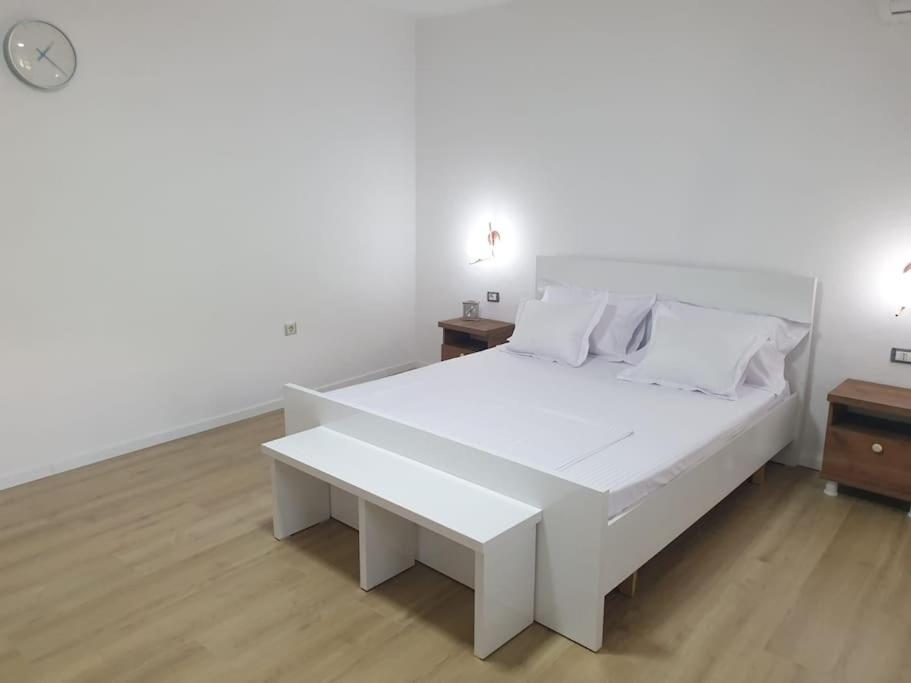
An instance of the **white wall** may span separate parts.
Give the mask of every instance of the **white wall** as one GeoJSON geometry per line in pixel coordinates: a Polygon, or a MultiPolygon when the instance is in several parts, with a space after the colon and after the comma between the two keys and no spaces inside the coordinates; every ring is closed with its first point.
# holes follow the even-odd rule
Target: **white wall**
{"type": "Polygon", "coordinates": [[[74,41],[80,64],[73,82],[60,93],[46,94],[25,87],[0,63],[0,403],[0,487],[247,413],[276,406],[282,384],[293,380],[313,387],[414,359],[414,19],[343,0],[275,0],[265,3],[224,0],[121,2],[114,0],[31,0],[0,3],[1,31],[23,18],[42,18],[59,25],[74,41]],[[299,320],[300,335],[285,339],[284,321],[299,320]]]}
{"type": "Polygon", "coordinates": [[[817,465],[829,389],[848,376],[911,386],[911,368],[887,362],[892,345],[911,346],[911,316],[896,321],[887,286],[911,256],[911,27],[882,24],[876,0],[772,0],[744,3],[715,0],[608,2],[601,0],[521,0],[513,4],[455,17],[421,20],[418,30],[418,288],[416,321],[420,356],[428,360],[438,357],[438,318],[458,314],[460,301],[496,288],[504,292],[504,304],[483,307],[487,316],[510,318],[519,299],[532,294],[536,253],[580,253],[788,271],[819,276],[822,284],[806,465],[817,465]],[[513,253],[506,263],[468,267],[465,255],[466,235],[489,217],[495,217],[513,253]]]}

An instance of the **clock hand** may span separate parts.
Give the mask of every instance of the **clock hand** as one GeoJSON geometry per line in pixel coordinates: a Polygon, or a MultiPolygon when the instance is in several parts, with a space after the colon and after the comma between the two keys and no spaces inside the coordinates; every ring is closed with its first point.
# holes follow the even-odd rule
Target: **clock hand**
{"type": "Polygon", "coordinates": [[[54,62],[50,57],[46,57],[47,61],[52,65],[59,71],[60,71],[63,76],[66,77],[68,76],[67,72],[54,62]]]}

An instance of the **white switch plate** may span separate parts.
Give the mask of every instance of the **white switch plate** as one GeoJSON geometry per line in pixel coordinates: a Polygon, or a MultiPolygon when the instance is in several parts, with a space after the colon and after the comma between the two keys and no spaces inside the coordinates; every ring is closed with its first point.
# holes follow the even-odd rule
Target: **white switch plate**
{"type": "Polygon", "coordinates": [[[296,321],[292,322],[287,322],[284,327],[285,332],[285,336],[292,336],[297,334],[298,330],[296,321]]]}

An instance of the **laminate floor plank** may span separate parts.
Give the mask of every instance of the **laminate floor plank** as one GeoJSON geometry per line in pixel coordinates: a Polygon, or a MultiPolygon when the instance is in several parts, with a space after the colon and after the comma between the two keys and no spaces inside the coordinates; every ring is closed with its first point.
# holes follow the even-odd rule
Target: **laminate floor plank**
{"type": "Polygon", "coordinates": [[[871,588],[879,582],[880,573],[888,557],[890,545],[895,543],[898,531],[908,522],[900,518],[893,509],[864,501],[854,505],[812,573],[804,582],[791,610],[768,644],[769,651],[820,673],[832,672],[843,648],[849,645],[848,638],[871,588]]]}
{"type": "Polygon", "coordinates": [[[258,446],[282,434],[282,414],[275,413],[0,492],[0,681],[62,683],[72,681],[370,681],[598,681],[694,683],[745,681],[752,683],[911,683],[911,524],[902,510],[860,496],[825,497],[816,472],[771,466],[764,486],[743,485],[640,570],[637,598],[612,594],[606,598],[605,648],[595,655],[535,623],[483,663],[472,655],[473,592],[420,564],[367,594],[358,588],[358,533],[332,520],[279,543],[272,538],[269,467],[258,446]]]}

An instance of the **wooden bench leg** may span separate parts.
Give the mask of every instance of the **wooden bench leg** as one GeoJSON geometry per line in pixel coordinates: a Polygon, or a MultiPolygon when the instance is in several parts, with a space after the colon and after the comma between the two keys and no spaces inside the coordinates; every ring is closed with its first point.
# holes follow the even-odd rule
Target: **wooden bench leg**
{"type": "Polygon", "coordinates": [[[474,654],[483,660],[534,622],[536,539],[536,525],[527,524],[514,529],[476,553],[475,558],[475,587],[474,654]]]}
{"type": "Polygon", "coordinates": [[[415,563],[417,547],[417,526],[409,521],[360,498],[358,502],[360,566],[360,585],[363,590],[368,591],[406,570],[412,567],[415,563]]]}
{"type": "Polygon", "coordinates": [[[618,592],[627,597],[634,598],[637,592],[638,576],[638,571],[633,573],[630,577],[620,584],[617,588],[618,592]]]}
{"type": "Polygon", "coordinates": [[[764,484],[766,479],[766,466],[763,466],[752,475],[751,480],[752,484],[760,486],[764,484]]]}
{"type": "Polygon", "coordinates": [[[328,484],[281,462],[273,459],[271,465],[273,501],[273,526],[275,538],[281,540],[307,528],[328,520],[330,516],[330,488],[328,484]]]}

